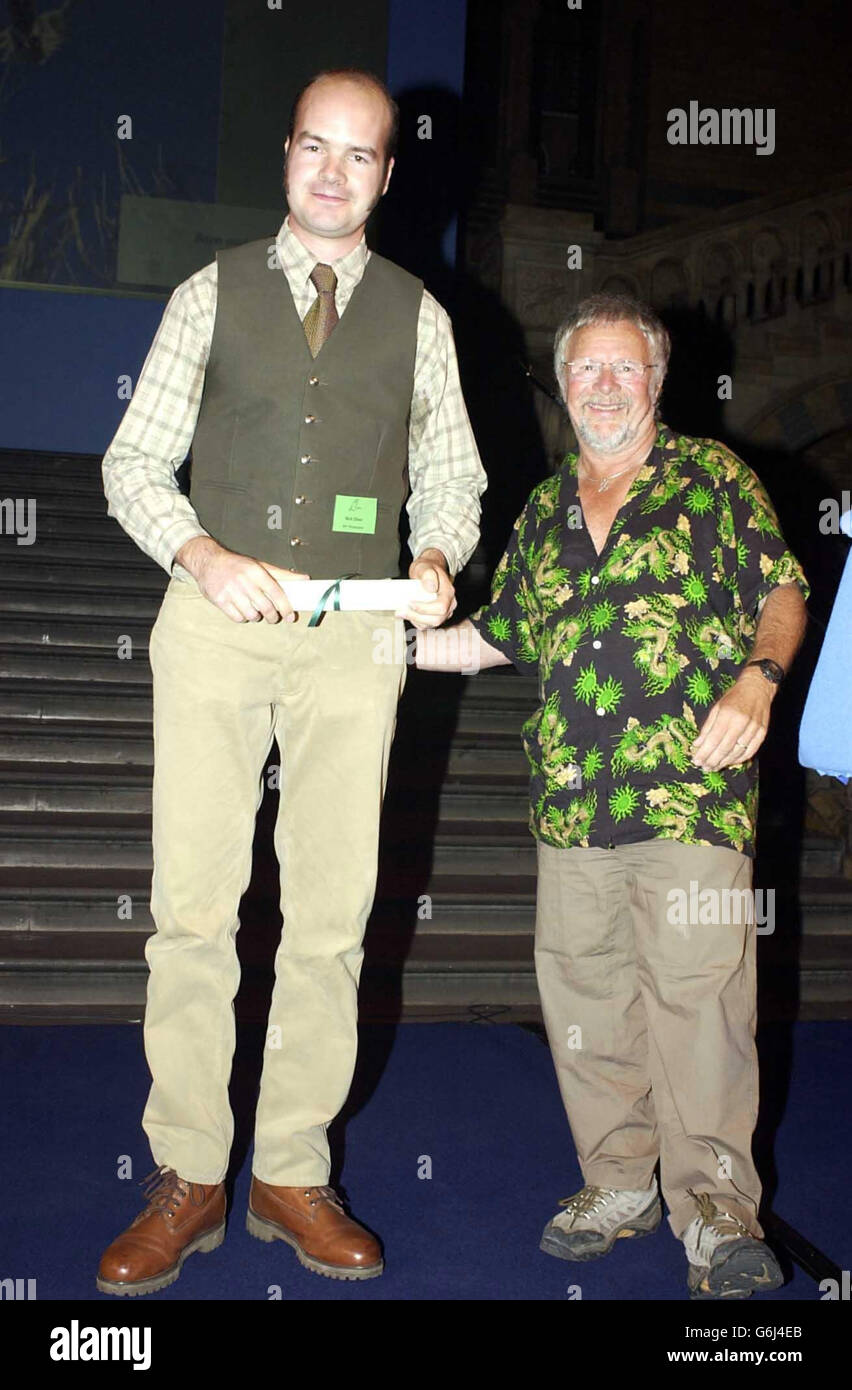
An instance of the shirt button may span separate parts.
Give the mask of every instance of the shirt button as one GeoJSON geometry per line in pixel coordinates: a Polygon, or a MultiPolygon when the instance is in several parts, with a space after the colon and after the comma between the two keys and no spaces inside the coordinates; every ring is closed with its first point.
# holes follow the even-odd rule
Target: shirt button
{"type": "Polygon", "coordinates": [[[316,417],[312,415],[306,415],[304,418],[304,423],[309,424],[315,422],[316,417]]]}
{"type": "Polygon", "coordinates": [[[596,714],[599,716],[603,716],[606,712],[603,707],[596,707],[596,714]]]}
{"type": "Polygon", "coordinates": [[[291,538],[289,544],[290,542],[291,547],[299,546],[304,542],[299,538],[291,538]]]}
{"type": "Polygon", "coordinates": [[[596,585],[600,582],[598,576],[592,576],[591,581],[592,585],[596,585]]]}
{"type": "Polygon", "coordinates": [[[301,464],[305,465],[310,464],[313,460],[309,454],[304,454],[300,459],[301,464]]]}
{"type": "Polygon", "coordinates": [[[601,640],[594,640],[592,644],[594,649],[600,649],[602,645],[601,640]]]}
{"type": "Polygon", "coordinates": [[[315,376],[311,376],[309,379],[308,384],[313,387],[319,384],[319,378],[315,376]]]}

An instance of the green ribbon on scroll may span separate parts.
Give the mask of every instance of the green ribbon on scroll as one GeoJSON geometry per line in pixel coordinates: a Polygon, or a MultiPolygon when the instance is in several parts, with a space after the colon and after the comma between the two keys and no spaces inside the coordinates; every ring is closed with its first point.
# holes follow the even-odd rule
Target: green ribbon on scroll
{"type": "Polygon", "coordinates": [[[348,574],[338,577],[322,594],[307,625],[310,628],[317,626],[323,614],[327,609],[328,601],[333,598],[333,610],[340,612],[340,585],[342,581],[359,577],[355,574],[348,574]]]}

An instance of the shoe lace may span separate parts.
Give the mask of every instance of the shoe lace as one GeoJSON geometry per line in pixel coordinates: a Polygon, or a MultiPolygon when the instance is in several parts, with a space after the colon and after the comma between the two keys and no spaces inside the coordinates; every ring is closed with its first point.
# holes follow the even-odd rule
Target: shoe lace
{"type": "Polygon", "coordinates": [[[559,1205],[566,1208],[566,1213],[572,1217],[571,1225],[580,1217],[587,1216],[597,1210],[604,1198],[614,1196],[614,1190],[608,1189],[592,1185],[586,1185],[580,1192],[569,1198],[561,1199],[559,1205]]]}
{"type": "Polygon", "coordinates": [[[165,1216],[172,1217],[187,1193],[193,1206],[202,1206],[206,1198],[202,1184],[188,1183],[181,1179],[174,1169],[164,1166],[156,1168],[139,1184],[148,1203],[148,1209],[158,1210],[165,1216]]]}
{"type": "Polygon", "coordinates": [[[339,1197],[333,1188],[327,1185],[311,1187],[304,1189],[304,1195],[309,1198],[309,1204],[313,1206],[317,1205],[319,1201],[324,1200],[328,1202],[343,1213],[343,1207],[339,1197]],[[312,1193],[318,1194],[312,1197],[312,1193]]]}
{"type": "Polygon", "coordinates": [[[699,1238],[704,1229],[710,1229],[720,1235],[741,1235],[748,1236],[750,1233],[740,1220],[727,1211],[718,1209],[708,1193],[696,1193],[691,1189],[686,1189],[698,1204],[701,1223],[699,1238]]]}

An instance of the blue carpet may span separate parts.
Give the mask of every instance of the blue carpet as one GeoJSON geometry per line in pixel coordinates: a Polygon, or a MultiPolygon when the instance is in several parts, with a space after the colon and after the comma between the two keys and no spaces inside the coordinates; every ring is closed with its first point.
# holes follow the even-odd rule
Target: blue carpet
{"type": "MultiPolygon", "coordinates": [[[[561,1199],[582,1185],[548,1050],[534,1034],[510,1025],[452,1023],[364,1029],[352,1110],[345,1123],[345,1162],[340,1180],[356,1216],[382,1236],[386,1258],[385,1276],[359,1285],[323,1279],[303,1269],[283,1242],[266,1245],[248,1236],[244,1224],[250,1174],[250,1151],[237,1177],[225,1244],[210,1255],[192,1255],[175,1285],[150,1297],[157,1300],[265,1300],[276,1284],[284,1300],[557,1300],[570,1298],[575,1285],[590,1300],[686,1300],[686,1260],[665,1219],[655,1235],[618,1243],[605,1259],[582,1264],[559,1261],[538,1251],[540,1232],[561,1199]],[[431,1179],[418,1178],[418,1164],[425,1155],[431,1160],[431,1179]]],[[[138,1183],[154,1167],[140,1121],[150,1082],[138,1028],[115,1026],[5,1027],[0,1032],[0,1066],[5,1102],[0,1277],[36,1278],[38,1299],[91,1299],[117,1303],[95,1290],[94,1277],[101,1252],[142,1207],[138,1183]],[[121,1154],[132,1157],[134,1181],[116,1179],[121,1154]]],[[[774,1163],[779,1177],[773,1209],[844,1269],[852,1266],[852,1214],[848,1197],[849,1110],[848,1079],[852,1062],[852,1023],[799,1023],[783,1035],[792,1039],[791,1073],[774,1138],[774,1163]]],[[[794,1267],[786,1287],[759,1300],[819,1299],[816,1283],[794,1267]]],[[[762,1076],[772,1078],[772,1033],[762,1039],[762,1076]]]]}

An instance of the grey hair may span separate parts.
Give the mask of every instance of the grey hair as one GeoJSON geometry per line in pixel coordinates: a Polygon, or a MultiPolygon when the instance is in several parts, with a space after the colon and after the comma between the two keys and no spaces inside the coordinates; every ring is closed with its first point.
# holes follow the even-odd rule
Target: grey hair
{"type": "Polygon", "coordinates": [[[652,359],[655,364],[652,377],[655,384],[660,388],[666,373],[671,347],[670,335],[662,321],[650,306],[628,294],[600,292],[588,296],[579,302],[557,328],[554,345],[554,374],[564,401],[563,379],[561,369],[563,351],[572,334],[579,329],[593,323],[610,323],[626,320],[638,327],[648,341],[652,359]]]}

